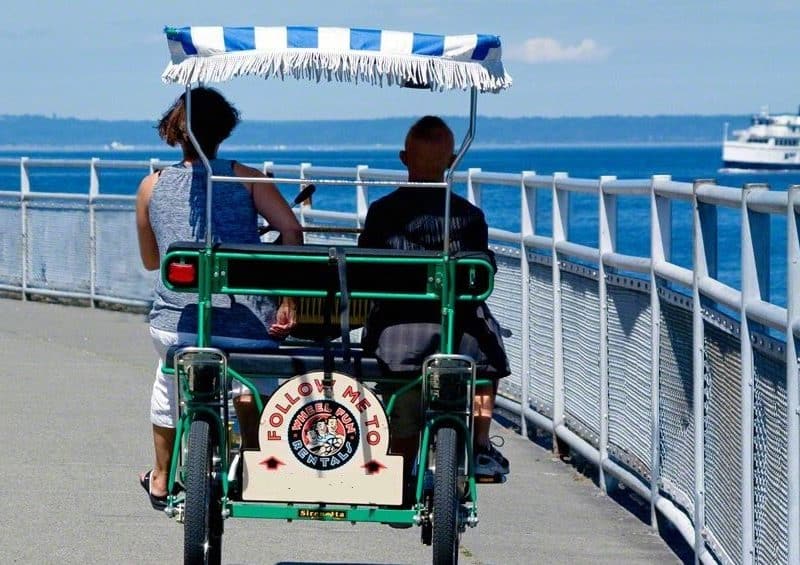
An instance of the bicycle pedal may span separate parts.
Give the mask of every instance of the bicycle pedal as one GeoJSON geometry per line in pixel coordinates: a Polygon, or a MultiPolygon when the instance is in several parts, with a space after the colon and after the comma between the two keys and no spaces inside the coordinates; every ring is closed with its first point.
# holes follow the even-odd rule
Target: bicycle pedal
{"type": "Polygon", "coordinates": [[[506,482],[507,476],[503,474],[497,473],[492,475],[476,475],[475,477],[476,483],[481,484],[501,484],[506,482]]]}

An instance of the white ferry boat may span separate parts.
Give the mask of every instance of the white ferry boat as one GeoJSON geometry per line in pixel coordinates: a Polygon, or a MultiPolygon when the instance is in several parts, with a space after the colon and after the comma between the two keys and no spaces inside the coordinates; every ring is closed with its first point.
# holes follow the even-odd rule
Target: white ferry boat
{"type": "Polygon", "coordinates": [[[724,168],[749,169],[800,169],[800,111],[796,114],[780,114],[770,115],[766,108],[758,114],[752,117],[750,126],[746,129],[732,131],[733,139],[728,139],[727,123],[725,129],[722,158],[724,168]]]}

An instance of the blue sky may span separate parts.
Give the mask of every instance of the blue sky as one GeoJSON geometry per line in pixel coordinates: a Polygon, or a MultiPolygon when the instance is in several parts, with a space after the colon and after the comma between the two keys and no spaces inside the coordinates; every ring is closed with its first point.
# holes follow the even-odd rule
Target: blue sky
{"type": "MultiPolygon", "coordinates": [[[[159,81],[169,56],[162,32],[163,25],[309,25],[376,28],[446,34],[489,33],[501,36],[506,67],[515,81],[511,90],[479,97],[478,114],[501,117],[752,113],[767,105],[773,111],[795,111],[800,103],[800,45],[797,26],[800,21],[800,0],[606,0],[435,0],[358,1],[354,0],[206,1],[4,0],[0,28],[2,87],[0,91],[0,114],[38,114],[101,119],[155,119],[182,89],[159,81]]],[[[334,85],[246,78],[219,85],[247,119],[282,120],[411,116],[427,113],[462,115],[468,112],[468,93],[435,93],[354,85],[334,85]]]]}

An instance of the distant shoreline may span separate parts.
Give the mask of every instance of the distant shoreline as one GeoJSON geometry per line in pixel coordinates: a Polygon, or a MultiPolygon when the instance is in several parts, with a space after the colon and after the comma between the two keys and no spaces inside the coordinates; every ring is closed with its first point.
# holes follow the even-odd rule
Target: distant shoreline
{"type": "MultiPolygon", "coordinates": [[[[617,116],[582,118],[496,118],[479,116],[474,144],[476,148],[501,148],[578,147],[712,145],[722,145],[725,123],[731,131],[747,124],[750,116],[653,116],[631,117],[617,116]]],[[[292,121],[279,122],[243,121],[223,147],[227,150],[235,148],[247,150],[372,150],[386,148],[394,150],[401,145],[410,123],[407,117],[368,120],[292,121]]],[[[52,151],[64,148],[96,151],[106,147],[120,153],[164,148],[151,121],[120,121],[84,120],[30,116],[0,116],[0,149],[17,151],[41,148],[52,151]]],[[[461,139],[469,126],[467,118],[444,116],[457,138],[461,139]]]]}
{"type": "MultiPolygon", "coordinates": [[[[562,148],[602,148],[661,147],[667,148],[678,147],[721,147],[721,142],[701,141],[666,141],[662,142],[642,141],[614,142],[546,142],[511,144],[472,143],[471,150],[512,150],[562,148]]],[[[96,151],[106,154],[123,155],[131,153],[154,152],[179,152],[163,145],[130,145],[123,149],[114,149],[100,145],[53,145],[12,144],[8,145],[0,145],[0,152],[20,152],[25,151],[63,153],[96,151]]],[[[224,151],[228,153],[237,151],[244,152],[266,151],[277,152],[304,151],[337,152],[380,151],[400,151],[400,145],[394,147],[382,144],[368,145],[262,145],[233,144],[225,146],[224,151]]]]}

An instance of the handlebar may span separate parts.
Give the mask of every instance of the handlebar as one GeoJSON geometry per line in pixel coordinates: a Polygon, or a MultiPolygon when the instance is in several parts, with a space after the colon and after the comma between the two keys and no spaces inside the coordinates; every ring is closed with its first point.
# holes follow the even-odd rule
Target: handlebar
{"type": "Polygon", "coordinates": [[[292,208],[298,205],[304,201],[309,199],[313,194],[316,190],[316,186],[313,184],[307,184],[295,197],[292,202],[292,208]]]}
{"type": "MultiPolygon", "coordinates": [[[[302,189],[294,198],[291,204],[291,208],[294,208],[311,197],[316,190],[316,186],[313,184],[307,184],[302,189]]],[[[269,224],[259,226],[258,231],[259,235],[263,235],[273,230],[269,224]]]]}
{"type": "MultiPolygon", "coordinates": [[[[358,234],[362,232],[364,228],[337,226],[303,226],[300,230],[304,233],[353,233],[358,234]]],[[[263,235],[274,230],[268,225],[258,227],[259,235],[263,235]]]]}
{"type": "MultiPolygon", "coordinates": [[[[340,227],[307,226],[302,228],[302,232],[329,233],[353,233],[357,234],[363,232],[362,228],[340,227]]],[[[315,184],[308,184],[298,193],[292,201],[291,207],[294,208],[311,197],[316,190],[315,184]]],[[[268,224],[258,227],[259,236],[275,230],[268,224]]],[[[280,243],[280,234],[273,243],[280,243]]]]}

